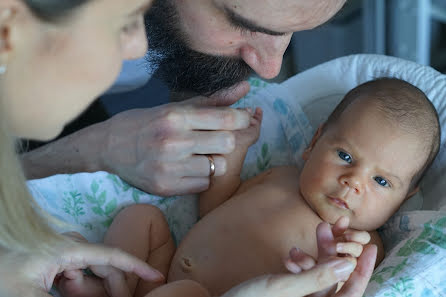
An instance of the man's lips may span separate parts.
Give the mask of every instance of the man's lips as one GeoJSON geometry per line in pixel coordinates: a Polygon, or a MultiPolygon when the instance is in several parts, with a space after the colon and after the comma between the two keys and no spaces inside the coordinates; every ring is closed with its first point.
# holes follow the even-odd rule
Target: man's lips
{"type": "Polygon", "coordinates": [[[349,207],[346,201],[343,200],[339,198],[332,197],[328,197],[328,199],[329,199],[331,203],[340,208],[345,209],[349,209],[349,207]]]}

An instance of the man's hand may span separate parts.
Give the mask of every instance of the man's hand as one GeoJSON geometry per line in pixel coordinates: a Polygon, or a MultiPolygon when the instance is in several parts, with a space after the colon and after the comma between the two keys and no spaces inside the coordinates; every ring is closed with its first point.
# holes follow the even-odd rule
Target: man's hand
{"type": "Polygon", "coordinates": [[[28,178],[38,178],[45,174],[66,173],[87,171],[89,172],[103,170],[116,174],[131,184],[147,192],[163,196],[196,193],[206,190],[209,185],[210,166],[207,154],[213,155],[215,166],[215,175],[220,176],[226,172],[226,160],[222,155],[231,153],[235,146],[234,130],[246,129],[249,125],[251,116],[247,111],[227,107],[248,93],[249,85],[246,81],[228,90],[216,94],[211,97],[198,97],[179,103],[173,103],[149,109],[132,110],[119,114],[104,122],[84,129],[68,137],[22,156],[22,162],[28,178]]]}

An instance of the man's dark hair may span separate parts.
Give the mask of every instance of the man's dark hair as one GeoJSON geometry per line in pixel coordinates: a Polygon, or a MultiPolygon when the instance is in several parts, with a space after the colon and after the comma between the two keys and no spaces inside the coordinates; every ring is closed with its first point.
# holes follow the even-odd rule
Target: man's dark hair
{"type": "Polygon", "coordinates": [[[147,59],[151,67],[156,68],[155,76],[159,78],[168,84],[170,90],[180,92],[191,92],[201,95],[210,95],[218,91],[232,86],[237,83],[246,79],[253,70],[239,57],[217,56],[199,52],[190,48],[190,42],[185,34],[181,31],[181,20],[174,4],[172,0],[155,0],[145,19],[150,50],[147,56],[147,59]]]}
{"type": "Polygon", "coordinates": [[[352,103],[359,99],[373,100],[377,107],[389,120],[398,124],[398,126],[413,134],[417,134],[423,139],[428,151],[428,155],[426,161],[417,173],[413,176],[410,189],[415,188],[433,162],[439,151],[441,138],[441,134],[439,118],[436,109],[424,93],[418,88],[403,80],[394,78],[379,78],[360,85],[347,93],[328,118],[324,126],[324,130],[335,124],[347,107],[352,103]]]}

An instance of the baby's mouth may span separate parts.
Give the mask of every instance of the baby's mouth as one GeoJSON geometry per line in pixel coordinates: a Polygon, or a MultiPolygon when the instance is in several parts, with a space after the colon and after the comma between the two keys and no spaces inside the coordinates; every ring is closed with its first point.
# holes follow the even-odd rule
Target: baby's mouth
{"type": "Polygon", "coordinates": [[[329,201],[335,206],[342,209],[349,209],[347,202],[339,198],[333,197],[328,196],[329,201]]]}

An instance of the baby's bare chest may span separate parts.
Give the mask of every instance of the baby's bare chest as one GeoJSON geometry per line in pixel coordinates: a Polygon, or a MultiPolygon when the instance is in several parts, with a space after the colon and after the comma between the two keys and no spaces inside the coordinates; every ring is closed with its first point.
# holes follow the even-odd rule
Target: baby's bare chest
{"type": "Polygon", "coordinates": [[[235,197],[206,216],[191,230],[179,247],[172,263],[169,275],[169,281],[181,279],[192,279],[199,282],[209,289],[212,294],[221,294],[231,287],[247,279],[264,274],[285,272],[283,262],[291,248],[298,247],[313,256],[317,256],[315,229],[320,220],[300,197],[296,188],[270,187],[264,185],[249,190],[239,197],[235,197]]]}

